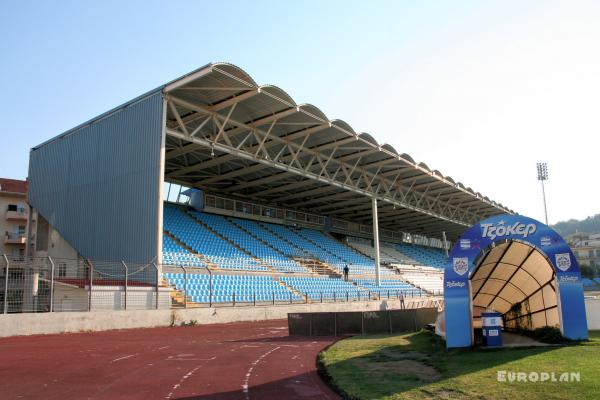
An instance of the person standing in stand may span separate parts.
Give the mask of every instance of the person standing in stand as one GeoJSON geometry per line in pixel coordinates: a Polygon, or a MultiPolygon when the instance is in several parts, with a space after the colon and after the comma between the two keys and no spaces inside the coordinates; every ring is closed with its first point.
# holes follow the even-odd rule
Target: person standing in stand
{"type": "Polygon", "coordinates": [[[405,309],[404,292],[400,292],[400,307],[401,309],[405,309]]]}
{"type": "Polygon", "coordinates": [[[349,268],[347,264],[346,264],[343,270],[344,278],[345,281],[348,281],[349,268]]]}

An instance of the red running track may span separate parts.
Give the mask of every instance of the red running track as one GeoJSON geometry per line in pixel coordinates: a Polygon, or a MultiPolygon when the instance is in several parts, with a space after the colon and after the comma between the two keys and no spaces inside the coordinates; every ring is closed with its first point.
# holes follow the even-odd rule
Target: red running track
{"type": "Polygon", "coordinates": [[[179,399],[225,400],[340,399],[337,395],[322,382],[316,371],[316,355],[328,345],[334,342],[335,338],[318,337],[314,338],[288,336],[286,321],[266,321],[262,322],[225,324],[190,327],[162,328],[8,338],[0,339],[0,398],[5,399],[179,399]]]}

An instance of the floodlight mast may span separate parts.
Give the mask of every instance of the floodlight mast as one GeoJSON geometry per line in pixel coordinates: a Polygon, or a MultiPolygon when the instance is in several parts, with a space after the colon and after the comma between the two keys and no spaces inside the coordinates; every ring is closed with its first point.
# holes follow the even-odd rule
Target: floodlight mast
{"type": "Polygon", "coordinates": [[[548,224],[548,220],[546,200],[545,193],[544,181],[548,180],[548,170],[547,163],[537,163],[537,171],[538,175],[537,178],[541,182],[543,198],[545,218],[545,222],[547,226],[548,224]]]}

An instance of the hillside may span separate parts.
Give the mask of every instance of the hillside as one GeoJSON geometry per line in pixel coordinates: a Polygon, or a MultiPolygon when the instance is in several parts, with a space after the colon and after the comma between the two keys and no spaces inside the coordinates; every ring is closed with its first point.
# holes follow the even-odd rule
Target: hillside
{"type": "Polygon", "coordinates": [[[567,221],[563,221],[551,226],[563,236],[567,236],[576,232],[595,233],[600,233],[600,213],[582,220],[578,220],[572,219],[567,221]]]}

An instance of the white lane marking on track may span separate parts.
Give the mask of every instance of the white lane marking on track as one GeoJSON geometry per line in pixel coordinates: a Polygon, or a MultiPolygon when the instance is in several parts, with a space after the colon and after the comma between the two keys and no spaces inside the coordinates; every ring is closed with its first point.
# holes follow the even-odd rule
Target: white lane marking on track
{"type": "Polygon", "coordinates": [[[201,366],[198,366],[191,370],[180,379],[178,383],[173,386],[171,392],[169,392],[165,399],[171,399],[174,393],[181,385],[184,381],[185,380],[192,376],[201,366]]]}
{"type": "Polygon", "coordinates": [[[282,347],[278,346],[268,351],[260,356],[253,362],[252,363],[246,374],[242,384],[242,389],[245,395],[245,400],[250,400],[249,387],[249,381],[252,373],[257,364],[263,359],[270,354],[275,351],[281,348],[282,347]]]}
{"type": "Polygon", "coordinates": [[[133,357],[138,354],[132,354],[130,355],[129,355],[115,359],[110,362],[112,363],[125,359],[133,357]]]}
{"type": "Polygon", "coordinates": [[[194,356],[194,354],[186,354],[184,355],[176,355],[170,356],[165,360],[168,361],[211,361],[215,359],[216,359],[216,355],[210,358],[190,358],[190,356],[194,356]]]}
{"type": "MultiPolygon", "coordinates": [[[[182,385],[184,381],[192,376],[201,366],[202,365],[198,365],[198,366],[191,370],[186,374],[182,376],[178,383],[175,384],[165,398],[166,399],[171,399],[175,391],[182,385]]],[[[197,359],[195,360],[210,361],[216,359],[216,356],[214,356],[209,359],[197,359]]]]}
{"type": "Polygon", "coordinates": [[[169,348],[171,346],[162,346],[164,347],[160,347],[156,350],[161,350],[169,348]]]}

